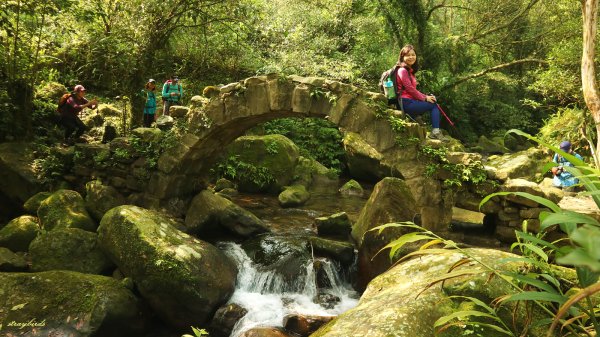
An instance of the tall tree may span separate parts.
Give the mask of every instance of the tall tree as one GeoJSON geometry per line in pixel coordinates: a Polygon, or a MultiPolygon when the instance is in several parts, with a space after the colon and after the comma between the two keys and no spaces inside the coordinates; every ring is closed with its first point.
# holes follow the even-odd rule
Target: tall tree
{"type": "MultiPolygon", "coordinates": [[[[597,137],[596,150],[600,147],[600,98],[596,81],[595,58],[595,49],[597,28],[598,8],[598,4],[599,0],[582,0],[583,30],[583,47],[581,67],[581,72],[583,93],[586,104],[592,116],[596,126],[596,133],[597,137]]],[[[596,165],[600,164],[597,151],[594,151],[596,165]]]]}

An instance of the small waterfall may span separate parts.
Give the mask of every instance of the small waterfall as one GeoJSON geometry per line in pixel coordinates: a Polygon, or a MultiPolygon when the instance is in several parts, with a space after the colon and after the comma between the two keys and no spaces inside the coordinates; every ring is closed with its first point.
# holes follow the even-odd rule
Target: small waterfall
{"type": "Polygon", "coordinates": [[[305,263],[297,278],[292,282],[286,282],[283,276],[272,270],[267,270],[262,266],[255,264],[238,244],[227,242],[218,245],[228,256],[233,259],[238,267],[238,273],[236,289],[229,302],[238,304],[247,309],[248,313],[236,324],[230,337],[236,337],[245,331],[257,326],[282,326],[284,317],[292,313],[327,316],[337,315],[355,306],[358,300],[358,294],[340,277],[339,268],[335,263],[325,258],[311,259],[305,263]],[[339,299],[336,303],[332,303],[326,307],[314,301],[322,292],[339,299]],[[314,268],[317,262],[320,266],[320,273],[314,268]],[[319,276],[324,287],[318,288],[319,276]]]}

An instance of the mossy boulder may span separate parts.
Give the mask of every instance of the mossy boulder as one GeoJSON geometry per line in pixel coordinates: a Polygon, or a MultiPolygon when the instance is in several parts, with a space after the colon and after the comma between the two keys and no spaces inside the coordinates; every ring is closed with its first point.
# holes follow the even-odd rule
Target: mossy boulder
{"type": "Polygon", "coordinates": [[[0,310],[0,323],[2,336],[60,336],[97,337],[125,337],[141,335],[144,328],[140,304],[131,291],[120,282],[110,277],[91,275],[68,271],[51,271],[38,273],[0,273],[0,307],[6,310],[0,310]],[[31,325],[21,328],[18,323],[31,325]]]}
{"type": "Polygon", "coordinates": [[[327,181],[331,180],[336,181],[337,179],[337,175],[334,171],[329,169],[317,161],[313,159],[300,156],[298,159],[298,163],[294,170],[294,175],[293,184],[298,184],[310,187],[315,181],[319,181],[323,180],[327,181]]]}
{"type": "Polygon", "coordinates": [[[481,135],[476,146],[480,146],[481,152],[489,154],[504,154],[510,152],[510,150],[504,146],[504,143],[502,138],[495,137],[491,140],[483,135],[481,135]]]}
{"type": "MultiPolygon", "coordinates": [[[[458,251],[449,251],[433,255],[427,255],[399,264],[370,282],[356,307],[345,312],[315,332],[311,337],[339,337],[358,336],[381,337],[434,337],[434,322],[443,316],[468,307],[469,303],[461,299],[453,299],[448,296],[468,296],[477,298],[488,304],[500,296],[515,291],[505,281],[498,277],[490,277],[490,271],[475,263],[466,263],[455,269],[456,263],[467,257],[458,251]],[[451,270],[457,272],[468,269],[474,273],[452,278],[443,283],[438,283],[439,277],[451,270]]],[[[468,253],[497,270],[514,272],[518,270],[519,264],[504,261],[509,258],[518,258],[516,255],[491,249],[467,249],[468,253]]],[[[508,305],[499,309],[500,316],[509,326],[513,326],[511,322],[514,306],[508,305]]],[[[530,318],[521,307],[514,312],[518,327],[523,328],[530,318]]],[[[457,326],[449,329],[439,336],[451,337],[463,335],[457,326]]],[[[494,330],[485,328],[480,336],[493,337],[506,336],[494,330]]],[[[532,328],[527,335],[532,337],[545,336],[545,329],[532,328]]],[[[534,321],[539,318],[539,312],[534,310],[534,321]]]]}
{"type": "Polygon", "coordinates": [[[318,237],[310,237],[309,240],[311,244],[312,248],[317,256],[322,256],[334,259],[346,265],[350,265],[354,260],[354,246],[349,242],[326,239],[318,237]]]}
{"type": "Polygon", "coordinates": [[[384,168],[381,163],[383,159],[383,155],[363,139],[359,134],[351,132],[346,132],[343,140],[343,144],[346,152],[348,168],[351,176],[364,181],[377,181],[386,176],[389,171],[384,168]]]}
{"type": "Polygon", "coordinates": [[[49,197],[42,201],[38,210],[38,215],[42,228],[46,230],[51,230],[55,228],[78,228],[94,232],[97,226],[95,221],[90,216],[86,209],[84,200],[78,192],[70,190],[58,190],[49,197]]]}
{"type": "Polygon", "coordinates": [[[100,221],[103,215],[110,209],[120,205],[126,204],[126,199],[112,186],[103,185],[101,181],[96,180],[86,183],[86,191],[85,204],[86,208],[96,221],[100,221]]]}
{"type": "Polygon", "coordinates": [[[156,128],[152,128],[140,127],[141,128],[136,128],[132,130],[132,134],[137,137],[141,139],[143,142],[150,143],[156,143],[160,141],[163,135],[162,131],[156,128]]]}
{"type": "Polygon", "coordinates": [[[279,192],[283,186],[290,184],[293,178],[292,174],[297,164],[299,156],[299,149],[291,140],[281,135],[267,135],[265,136],[248,136],[240,137],[233,142],[227,149],[228,157],[237,156],[236,162],[241,163],[248,164],[256,168],[264,168],[271,175],[273,180],[269,183],[257,183],[256,178],[256,173],[250,172],[241,172],[246,170],[240,166],[235,182],[241,192],[259,192],[272,191],[279,192]]]}
{"type": "Polygon", "coordinates": [[[37,211],[42,201],[49,197],[53,193],[51,192],[39,192],[34,195],[30,198],[24,203],[23,207],[26,212],[31,215],[37,215],[37,211]]]}
{"type": "Polygon", "coordinates": [[[360,184],[356,180],[352,179],[348,181],[339,189],[340,194],[342,195],[361,196],[364,194],[364,190],[360,184]]]}
{"type": "Polygon", "coordinates": [[[0,247],[0,272],[8,272],[27,271],[28,267],[27,261],[21,256],[4,247],[0,247]]]}
{"type": "MultiPolygon", "coordinates": [[[[387,177],[376,184],[370,197],[362,209],[356,222],[353,226],[351,234],[358,246],[358,288],[362,290],[371,279],[388,269],[392,263],[387,252],[376,254],[389,242],[397,238],[407,230],[399,228],[388,228],[381,232],[375,231],[369,231],[374,227],[392,222],[415,221],[415,215],[419,212],[414,198],[409,187],[402,179],[387,177]]],[[[407,254],[408,250],[404,249],[398,253],[407,254]]]]}
{"type": "Polygon", "coordinates": [[[4,227],[0,231],[0,247],[5,247],[15,252],[26,252],[28,249],[30,244],[36,237],[40,231],[40,227],[37,218],[32,216],[22,216],[12,220],[4,227]]]}
{"type": "Polygon", "coordinates": [[[114,208],[105,214],[98,229],[100,246],[125,276],[131,277],[143,297],[161,318],[175,327],[184,329],[205,324],[219,306],[226,302],[233,293],[237,271],[233,262],[213,245],[190,236],[176,229],[171,220],[158,213],[134,206],[125,205],[114,208]]]}
{"type": "Polygon", "coordinates": [[[221,178],[216,181],[214,189],[217,192],[221,191],[221,190],[229,188],[234,189],[236,189],[235,183],[229,180],[224,178],[221,178]]]}
{"type": "Polygon", "coordinates": [[[291,186],[286,186],[284,190],[279,194],[278,199],[280,205],[285,208],[290,207],[300,206],[307,202],[310,198],[310,193],[307,191],[305,186],[301,185],[293,185],[291,186]]]}
{"type": "Polygon", "coordinates": [[[319,236],[327,236],[343,238],[347,238],[351,232],[352,228],[352,225],[348,216],[346,212],[341,212],[325,217],[319,217],[315,218],[315,225],[317,232],[319,236]]]}
{"type": "Polygon", "coordinates": [[[530,180],[534,178],[538,172],[540,172],[545,163],[551,160],[551,158],[545,156],[544,152],[535,148],[531,148],[527,150],[500,156],[493,156],[489,158],[486,164],[486,170],[489,178],[502,181],[506,181],[507,179],[524,178],[530,180]]]}
{"type": "Polygon", "coordinates": [[[186,232],[196,234],[202,236],[219,236],[229,233],[245,237],[265,232],[269,230],[266,224],[255,215],[225,198],[208,190],[204,190],[194,197],[187,211],[185,220],[186,232]]]}
{"type": "Polygon", "coordinates": [[[31,244],[29,250],[31,262],[31,268],[33,271],[66,270],[74,271],[91,274],[109,274],[115,267],[114,265],[100,249],[97,243],[97,234],[77,228],[65,228],[47,232],[37,237],[31,244]]]}

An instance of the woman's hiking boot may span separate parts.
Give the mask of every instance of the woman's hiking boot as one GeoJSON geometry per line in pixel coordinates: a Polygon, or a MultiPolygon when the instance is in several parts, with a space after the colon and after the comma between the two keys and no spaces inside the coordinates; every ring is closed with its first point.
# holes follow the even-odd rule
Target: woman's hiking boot
{"type": "Polygon", "coordinates": [[[433,131],[429,133],[428,138],[431,139],[439,140],[445,142],[449,140],[443,135],[441,131],[437,130],[438,131],[433,131]]]}

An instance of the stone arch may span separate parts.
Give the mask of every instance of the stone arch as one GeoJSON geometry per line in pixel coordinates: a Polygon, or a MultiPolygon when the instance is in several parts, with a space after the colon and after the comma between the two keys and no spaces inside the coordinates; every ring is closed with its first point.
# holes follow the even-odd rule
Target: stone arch
{"type": "MultiPolygon", "coordinates": [[[[415,168],[416,151],[406,151],[407,144],[399,145],[397,140],[398,134],[392,127],[386,117],[386,98],[382,94],[365,91],[356,87],[336,81],[321,78],[292,76],[284,77],[273,75],[251,77],[225,86],[201,108],[201,112],[209,122],[209,127],[198,127],[193,133],[186,135],[176,148],[162,155],[158,162],[158,171],[154,173],[146,192],[147,199],[153,200],[155,204],[171,198],[189,196],[204,188],[208,170],[214,165],[218,155],[227,145],[253,127],[270,120],[289,117],[317,117],[326,118],[338,126],[345,139],[360,142],[361,152],[371,159],[378,161],[382,168],[381,176],[390,175],[410,179],[422,176],[422,172],[415,168]]],[[[425,130],[416,124],[408,124],[402,134],[403,137],[415,137],[422,140],[425,136],[425,130]]]]}

